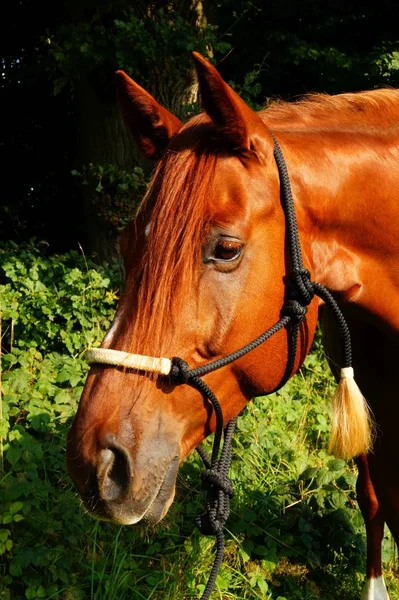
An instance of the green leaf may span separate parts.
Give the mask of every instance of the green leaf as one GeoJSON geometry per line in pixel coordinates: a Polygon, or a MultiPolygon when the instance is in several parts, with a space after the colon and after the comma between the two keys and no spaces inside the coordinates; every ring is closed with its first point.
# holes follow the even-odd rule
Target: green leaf
{"type": "Polygon", "coordinates": [[[5,514],[2,519],[2,523],[4,524],[8,524],[12,522],[13,520],[13,516],[9,514],[5,514]]]}
{"type": "Polygon", "coordinates": [[[301,475],[300,473],[299,479],[305,481],[310,480],[316,477],[319,472],[319,469],[310,467],[311,468],[307,468],[301,475]]]}
{"type": "Polygon", "coordinates": [[[5,542],[10,534],[10,530],[6,529],[0,529],[0,540],[1,542],[5,542]]]}
{"type": "Polygon", "coordinates": [[[345,494],[337,491],[333,491],[331,495],[331,502],[335,509],[345,508],[347,498],[345,494]]]}
{"type": "Polygon", "coordinates": [[[23,507],[23,502],[19,501],[17,501],[12,503],[9,509],[9,511],[11,514],[15,514],[19,512],[23,507]]]}
{"type": "Polygon", "coordinates": [[[251,556],[242,546],[239,549],[239,554],[241,557],[244,563],[248,562],[250,560],[251,556]]]}
{"type": "Polygon", "coordinates": [[[254,550],[255,553],[261,556],[267,556],[269,553],[269,549],[263,546],[256,546],[254,550]]]}
{"type": "Polygon", "coordinates": [[[330,470],[335,472],[339,472],[345,469],[346,465],[346,461],[339,459],[336,458],[329,461],[328,461],[327,465],[330,470]]]}
{"type": "Polygon", "coordinates": [[[328,469],[324,468],[320,469],[318,475],[317,473],[316,482],[319,487],[320,487],[328,483],[333,479],[333,475],[332,474],[328,469]]]}
{"type": "Polygon", "coordinates": [[[13,521],[15,522],[19,522],[23,520],[24,520],[25,517],[24,516],[20,514],[16,514],[15,516],[14,514],[13,521]]]}
{"type": "Polygon", "coordinates": [[[14,577],[18,577],[22,575],[23,571],[22,566],[18,558],[14,558],[11,562],[9,569],[10,574],[14,577]]]}
{"type": "Polygon", "coordinates": [[[268,592],[268,585],[265,579],[261,579],[259,578],[257,582],[257,584],[262,593],[265,594],[268,592]]]}
{"type": "Polygon", "coordinates": [[[54,402],[57,404],[69,404],[71,400],[71,396],[70,395],[66,390],[63,390],[56,394],[54,398],[54,402]]]}

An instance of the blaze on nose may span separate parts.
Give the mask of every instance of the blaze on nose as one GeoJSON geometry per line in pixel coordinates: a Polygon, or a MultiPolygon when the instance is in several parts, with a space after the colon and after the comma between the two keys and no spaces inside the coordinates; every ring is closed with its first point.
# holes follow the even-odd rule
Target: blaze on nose
{"type": "Polygon", "coordinates": [[[100,451],[97,472],[97,479],[99,495],[102,500],[106,502],[120,502],[124,500],[129,490],[133,476],[132,461],[130,454],[127,448],[113,434],[107,436],[104,441],[105,448],[100,451]]]}

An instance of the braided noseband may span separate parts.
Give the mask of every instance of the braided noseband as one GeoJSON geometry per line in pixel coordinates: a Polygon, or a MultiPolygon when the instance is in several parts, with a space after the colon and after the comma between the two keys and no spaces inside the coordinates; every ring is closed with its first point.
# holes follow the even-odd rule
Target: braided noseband
{"type": "Polygon", "coordinates": [[[233,488],[228,476],[232,453],[231,443],[237,418],[233,419],[223,428],[223,415],[220,403],[210,388],[201,378],[205,375],[229,364],[255,349],[281,329],[290,327],[291,332],[286,370],[278,389],[282,387],[291,376],[296,355],[299,328],[307,313],[307,308],[316,294],[330,306],[337,321],[343,349],[344,367],[341,371],[341,377],[353,378],[351,342],[349,330],[341,310],[329,291],[322,285],[311,281],[309,271],[304,268],[293,200],[289,178],[284,158],[276,138],[273,136],[275,146],[274,155],[279,172],[281,191],[281,200],[286,221],[287,243],[291,258],[292,266],[284,304],[279,321],[260,336],[240,349],[219,359],[193,369],[183,360],[178,357],[171,359],[150,357],[101,348],[88,350],[86,356],[87,362],[113,365],[145,372],[154,372],[168,377],[176,385],[186,384],[197,389],[211,404],[215,413],[216,425],[211,458],[200,445],[197,449],[206,467],[202,476],[203,486],[207,492],[206,512],[195,520],[197,525],[202,534],[216,536],[216,557],[205,590],[200,600],[208,600],[213,590],[224,553],[224,525],[230,514],[230,499],[233,494],[233,488]]]}

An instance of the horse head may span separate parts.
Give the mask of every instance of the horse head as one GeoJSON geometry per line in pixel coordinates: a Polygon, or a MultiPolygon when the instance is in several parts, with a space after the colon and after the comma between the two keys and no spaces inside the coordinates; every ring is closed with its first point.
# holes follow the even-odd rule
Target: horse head
{"type": "MultiPolygon", "coordinates": [[[[286,251],[286,225],[281,205],[279,173],[273,157],[274,145],[272,134],[259,114],[255,113],[222,78],[215,68],[200,55],[194,54],[204,112],[184,125],[123,72],[117,72],[117,88],[122,111],[133,136],[146,156],[157,160],[153,178],[136,218],[125,231],[121,244],[126,272],[124,287],[113,323],[101,347],[143,355],[166,357],[180,356],[193,369],[242,347],[277,322],[285,299],[290,259],[286,251]]],[[[165,515],[174,497],[177,469],[183,458],[216,428],[213,408],[199,391],[187,385],[177,385],[169,378],[123,367],[96,364],[91,367],[68,441],[67,454],[68,469],[88,509],[97,516],[126,524],[157,522],[165,515]]],[[[205,376],[205,380],[220,400],[225,423],[238,414],[255,395],[270,393],[280,386],[286,370],[289,343],[287,330],[283,328],[266,342],[236,361],[205,376]]],[[[315,299],[309,307],[306,319],[301,323],[293,373],[298,370],[310,348],[316,327],[318,303],[315,299]]],[[[306,239],[302,239],[302,251],[307,267],[312,271],[312,262],[306,239]]]]}

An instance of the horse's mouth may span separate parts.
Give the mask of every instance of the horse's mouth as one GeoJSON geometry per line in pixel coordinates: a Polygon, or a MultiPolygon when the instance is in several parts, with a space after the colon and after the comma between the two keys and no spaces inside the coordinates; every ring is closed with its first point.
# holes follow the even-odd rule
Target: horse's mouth
{"type": "Polygon", "coordinates": [[[155,524],[162,520],[164,516],[165,516],[173,501],[175,493],[175,488],[177,473],[180,460],[177,456],[170,464],[155,498],[143,516],[141,520],[136,523],[137,525],[146,524],[144,525],[155,524]]]}
{"type": "Polygon", "coordinates": [[[166,514],[174,498],[176,478],[180,460],[177,455],[170,463],[158,487],[146,501],[138,501],[128,496],[121,501],[116,502],[107,502],[101,499],[97,491],[83,498],[83,502],[90,515],[97,519],[110,521],[125,525],[153,525],[159,522],[166,514]]]}

